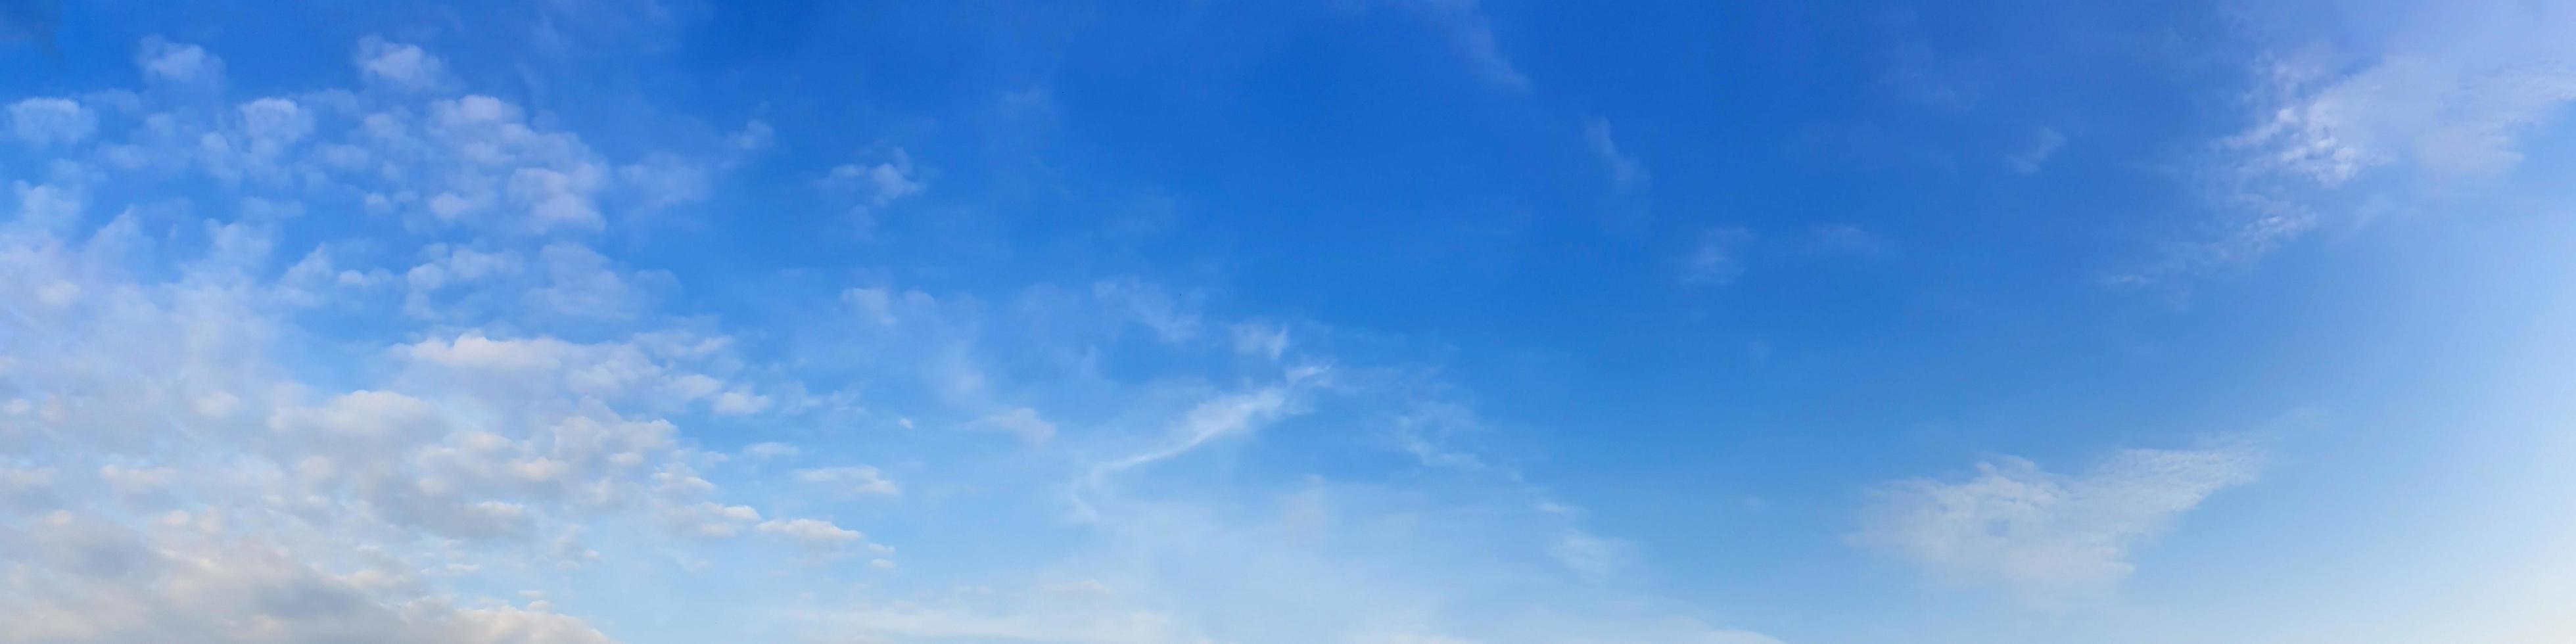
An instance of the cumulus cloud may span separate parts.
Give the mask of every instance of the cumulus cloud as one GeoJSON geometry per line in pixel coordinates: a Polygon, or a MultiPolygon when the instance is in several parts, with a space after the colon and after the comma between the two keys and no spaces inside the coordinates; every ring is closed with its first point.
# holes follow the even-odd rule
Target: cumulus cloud
{"type": "Polygon", "coordinates": [[[2202,450],[2124,450],[2089,471],[2074,475],[2046,471],[2024,459],[2003,459],[1978,465],[1977,476],[1964,480],[1915,479],[1888,484],[1874,491],[1872,504],[1863,512],[1864,528],[1852,537],[1856,543],[1921,565],[1935,573],[1964,581],[1993,582],[2034,590],[2117,581],[2131,572],[2130,553],[2214,492],[2253,480],[2260,456],[2251,447],[2231,446],[2202,450]]]}
{"type": "Polygon", "coordinates": [[[414,45],[390,42],[378,37],[369,36],[359,42],[352,61],[370,82],[382,83],[406,90],[422,90],[443,86],[449,82],[443,61],[414,45]]]}
{"type": "Polygon", "coordinates": [[[144,39],[135,61],[148,78],[179,84],[211,83],[221,80],[223,66],[221,60],[195,45],[171,42],[158,37],[144,39]]]}
{"type": "Polygon", "coordinates": [[[97,116],[88,108],[73,100],[62,98],[28,98],[12,104],[7,109],[10,130],[22,141],[35,146],[78,143],[90,137],[97,129],[97,116]]]}

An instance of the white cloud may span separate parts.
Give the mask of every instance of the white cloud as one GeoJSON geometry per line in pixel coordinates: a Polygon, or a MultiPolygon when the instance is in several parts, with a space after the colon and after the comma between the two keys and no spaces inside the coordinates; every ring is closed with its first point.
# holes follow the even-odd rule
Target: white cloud
{"type": "Polygon", "coordinates": [[[402,567],[378,561],[344,573],[325,572],[305,562],[306,555],[255,542],[223,538],[185,527],[143,534],[91,517],[60,512],[19,527],[0,527],[0,549],[11,553],[12,574],[0,576],[0,623],[10,624],[0,641],[99,644],[181,641],[293,644],[364,641],[404,644],[605,644],[612,641],[577,618],[535,610],[459,608],[436,596],[402,567]]]}
{"type": "Polygon", "coordinates": [[[896,496],[901,494],[901,488],[897,483],[884,477],[881,471],[874,467],[864,466],[844,466],[823,468],[801,469],[794,472],[793,477],[800,482],[823,487],[834,493],[857,496],[896,496]]]}
{"type": "Polygon", "coordinates": [[[49,468],[0,466],[0,514],[11,513],[27,513],[52,507],[58,502],[53,492],[55,471],[49,468]]]}
{"type": "Polygon", "coordinates": [[[656,271],[621,273],[610,259],[585,246],[568,242],[559,242],[545,246],[540,252],[540,258],[548,284],[527,292],[524,300],[532,308],[565,317],[610,320],[632,319],[653,305],[659,294],[671,288],[675,282],[669,274],[656,271]]]}
{"type": "Polygon", "coordinates": [[[2033,174],[2039,172],[2064,144],[2066,140],[2064,135],[2056,129],[2044,127],[2038,130],[2024,146],[2006,157],[2005,162],[2006,166],[2015,172],[2023,174],[2033,174]]]}
{"type": "Polygon", "coordinates": [[[1622,153],[1613,138],[1611,125],[1607,119],[1596,117],[1587,122],[1585,130],[1587,142],[1592,151],[1609,168],[1613,186],[1621,192],[1630,192],[1643,187],[1648,182],[1648,175],[1641,161],[1630,155],[1622,153]]]}
{"type": "Polygon", "coordinates": [[[1095,480],[1107,475],[1180,456],[1222,437],[1250,433],[1291,411],[1290,386],[1303,384],[1296,381],[1314,377],[1310,374],[1295,374],[1286,385],[1268,387],[1216,397],[1193,406],[1169,428],[1165,444],[1097,465],[1091,471],[1095,480]]]}
{"type": "Polygon", "coordinates": [[[7,111],[12,132],[22,141],[34,146],[80,143],[95,133],[97,126],[96,115],[86,107],[70,99],[58,98],[29,98],[11,104],[7,111]]]}
{"type": "Polygon", "coordinates": [[[1856,543],[1921,564],[1935,573],[1966,581],[1994,581],[2033,590],[2116,581],[2131,572],[2130,552],[2217,490],[2252,481],[2260,456],[2250,447],[2231,446],[2204,450],[2124,450],[2088,472],[2076,476],[2049,472],[2026,460],[2009,459],[1979,464],[1976,477],[1961,481],[1907,480],[1880,487],[1863,515],[1864,528],[1853,537],[1856,543]]]}
{"type": "Polygon", "coordinates": [[[1056,428],[1054,424],[1042,418],[1035,409],[1024,407],[1017,407],[994,413],[968,423],[966,427],[972,430],[1012,434],[1030,443],[1044,442],[1055,434],[1056,428]]]}
{"type": "Polygon", "coordinates": [[[839,527],[828,521],[800,518],[785,520],[770,520],[759,523],[755,528],[758,532],[784,537],[809,549],[826,551],[864,541],[865,536],[860,532],[839,527]]]}
{"type": "Polygon", "coordinates": [[[1456,52],[1468,62],[1482,79],[1495,87],[1516,92],[1528,90],[1530,82],[1503,51],[1490,20],[1483,12],[1479,0],[1398,0],[1398,4],[1416,12],[1445,33],[1456,52]]]}
{"type": "Polygon", "coordinates": [[[1754,239],[1754,233],[1740,227],[1717,227],[1702,231],[1690,252],[1681,259],[1680,279],[1685,285],[1700,286],[1722,286],[1734,282],[1745,270],[1743,254],[1754,239]]]}
{"type": "Polygon", "coordinates": [[[1260,356],[1270,360],[1279,360],[1290,345],[1289,333],[1285,328],[1259,323],[1240,323],[1231,327],[1236,352],[1247,355],[1260,356]]]}
{"type": "Polygon", "coordinates": [[[834,167],[823,180],[822,185],[829,190],[857,195],[865,206],[872,208],[882,208],[900,199],[920,193],[926,188],[915,174],[910,156],[899,147],[890,152],[891,160],[872,164],[846,164],[834,167]]]}
{"type": "Polygon", "coordinates": [[[144,39],[135,61],[148,78],[182,84],[210,83],[221,80],[223,65],[219,59],[195,45],[170,42],[157,37],[144,39]]]}
{"type": "Polygon", "coordinates": [[[1598,580],[1610,576],[1627,564],[1632,555],[1630,547],[1624,542],[1604,538],[1579,530],[1568,530],[1549,549],[1549,553],[1564,565],[1590,579],[1598,580]]]}
{"type": "MultiPolygon", "coordinates": [[[[851,288],[819,341],[770,335],[764,327],[735,349],[725,325],[762,323],[663,310],[671,279],[570,239],[594,229],[624,230],[619,208],[661,201],[624,171],[653,158],[610,159],[552,123],[564,120],[496,97],[416,85],[436,60],[405,46],[362,47],[353,62],[367,86],[270,97],[225,97],[212,56],[183,45],[152,49],[132,131],[90,134],[96,154],[13,184],[19,211],[30,215],[0,230],[0,301],[31,303],[11,309],[10,331],[45,340],[14,345],[0,360],[0,641],[593,643],[607,640],[554,608],[671,597],[731,616],[844,597],[865,609],[828,612],[781,628],[824,630],[823,636],[1022,635],[1099,641],[1368,641],[1382,633],[1422,633],[1423,641],[1512,641],[1435,626],[1488,608],[1443,603],[1454,597],[1509,597],[1511,606],[1620,605],[1612,583],[1568,583],[1566,563],[1616,560],[1590,556],[1615,539],[1565,531],[1559,517],[1535,528],[1453,507],[1312,481],[1310,489],[1282,491],[1212,477],[1166,486],[1079,490],[1101,521],[969,504],[996,496],[1059,502],[1069,479],[1170,460],[1266,429],[1326,395],[1370,409],[1376,386],[1328,387],[1322,367],[1277,365],[1288,347],[1283,327],[1205,319],[1194,298],[1136,280],[1048,290],[1072,302],[1065,310],[986,306],[976,296],[851,288]],[[1103,580],[1033,602],[950,600],[934,581],[944,564],[893,570],[892,547],[823,518],[790,518],[834,499],[786,484],[802,479],[862,494],[913,493],[925,511],[990,518],[998,529],[1081,532],[1059,549],[993,553],[1036,579],[1022,588],[1062,588],[1067,580],[1103,580]],[[903,491],[881,471],[720,466],[726,456],[699,450],[775,424],[885,432],[919,482],[903,491]],[[1135,379],[1100,377],[1088,360],[1119,334],[1149,328],[1155,351],[1225,363],[1203,373],[1179,366],[1135,379]],[[977,418],[968,425],[1028,438],[1031,445],[993,450],[988,437],[889,429],[908,418],[977,418]],[[676,562],[710,583],[592,585],[557,569],[635,580],[676,562]],[[478,593],[548,586],[520,609],[478,593]],[[808,396],[801,369],[852,383],[808,396]],[[790,549],[849,564],[776,566],[790,549]],[[202,210],[155,211],[148,200],[184,196],[202,210]],[[1185,573],[1241,565],[1260,574],[1219,579],[1185,573]],[[1439,535],[1492,535],[1508,545],[1455,544],[1439,535]],[[772,517],[726,492],[749,487],[772,517]],[[690,594],[704,588],[746,588],[743,597],[690,594]],[[1061,429],[1034,410],[1082,419],[1061,429]]],[[[1633,640],[1617,628],[1555,628],[1525,641],[1633,640]]],[[[905,160],[871,194],[918,194],[922,182],[905,160]]],[[[1332,346],[1332,331],[1297,325],[1304,348],[1332,346]]],[[[771,135],[756,126],[723,144],[758,148],[771,135]]],[[[1515,486],[1484,507],[1525,508],[1515,486]]],[[[784,458],[794,450],[755,445],[744,457],[784,458]]]]}
{"type": "Polygon", "coordinates": [[[1093,284],[1093,296],[1100,304],[1117,309],[1122,309],[1132,320],[1151,329],[1165,342],[1185,342],[1194,338],[1199,330],[1200,320],[1179,301],[1160,289],[1131,279],[1122,281],[1098,281],[1093,284]]]}
{"type": "Polygon", "coordinates": [[[486,252],[467,247],[442,244],[432,244],[423,248],[424,263],[416,265],[404,274],[410,288],[415,291],[435,291],[452,285],[476,282],[491,278],[517,274],[522,270],[523,262],[518,255],[507,252],[486,252]]]}
{"type": "Polygon", "coordinates": [[[2536,127],[2560,117],[2566,104],[2576,100],[2576,47],[2557,26],[2576,19],[2576,8],[2546,3],[2484,2],[2442,9],[2409,9],[2391,17],[2409,18],[2367,63],[2346,74],[2329,73],[2314,59],[2285,59],[2274,63],[2275,90],[2283,97],[2256,126],[2227,143],[2247,152],[2249,169],[2297,174],[2331,187],[2379,165],[2404,164],[2439,175],[2497,172],[2518,162],[2520,137],[2536,127]]]}
{"type": "Polygon", "coordinates": [[[46,230],[58,230],[78,221],[86,207],[87,194],[75,187],[47,184],[30,185],[24,182],[13,182],[12,189],[18,199],[16,223],[46,230]]]}
{"type": "MultiPolygon", "coordinates": [[[[2511,178],[2530,139],[2564,126],[2576,98],[2576,42],[2557,27],[2576,20],[2576,8],[2561,3],[2479,2],[2402,7],[2362,14],[2373,37],[2335,44],[2350,56],[2329,55],[2326,48],[2302,42],[2277,42],[2274,51],[2299,52],[2272,56],[2258,63],[2260,82],[2248,127],[2213,144],[2220,157],[2202,176],[2221,215],[2190,236],[2173,242],[2152,262],[2109,276],[2114,285],[2145,285],[2243,267],[2316,229],[2359,225],[2384,209],[2442,205],[2466,195],[2493,193],[2494,181],[2511,178]]],[[[2312,15],[2298,14],[2278,26],[2282,32],[2303,33],[2312,15]]]]}
{"type": "Polygon", "coordinates": [[[710,406],[713,412],[728,415],[743,415],[760,413],[770,408],[772,401],[768,396],[736,390],[717,393],[710,406]]]}
{"type": "Polygon", "coordinates": [[[432,89],[449,83],[443,61],[414,45],[390,42],[370,35],[359,42],[353,61],[368,81],[386,84],[408,90],[432,89]]]}
{"type": "Polygon", "coordinates": [[[672,528],[702,537],[715,538],[733,537],[745,526],[760,521],[760,514],[755,510],[746,506],[729,506],[708,502],[694,504],[672,506],[662,509],[662,519],[672,528]]]}
{"type": "Polygon", "coordinates": [[[756,459],[774,459],[793,458],[802,451],[796,446],[777,442],[762,442],[747,446],[740,452],[743,456],[756,459]]]}

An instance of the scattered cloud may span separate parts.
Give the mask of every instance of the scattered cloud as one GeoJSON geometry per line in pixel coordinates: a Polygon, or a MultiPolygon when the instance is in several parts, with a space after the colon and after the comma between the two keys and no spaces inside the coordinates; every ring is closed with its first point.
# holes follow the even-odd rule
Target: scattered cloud
{"type": "Polygon", "coordinates": [[[1855,257],[1882,257],[1894,252],[1894,243],[1868,230],[1852,224],[1819,224],[1808,229],[1804,243],[1807,252],[1820,255],[1855,257]]]}
{"type": "Polygon", "coordinates": [[[390,42],[378,37],[371,36],[360,40],[353,61],[367,81],[383,83],[405,90],[424,90],[444,87],[452,83],[442,61],[414,45],[390,42]]]}
{"type": "Polygon", "coordinates": [[[801,454],[801,449],[793,445],[775,442],[763,442],[746,446],[741,451],[741,455],[747,458],[765,460],[793,458],[801,454]]]}
{"type": "Polygon", "coordinates": [[[1745,269],[1745,254],[1755,238],[1755,234],[1743,227],[1713,227],[1700,232],[1693,247],[1680,261],[1680,281],[1687,286],[1723,286],[1732,283],[1742,275],[1745,269]]]}
{"type": "Polygon", "coordinates": [[[64,98],[31,98],[18,101],[7,108],[10,130],[22,141],[34,146],[63,145],[78,143],[90,137],[97,130],[97,117],[90,109],[73,100],[64,98]]]}
{"type": "Polygon", "coordinates": [[[1002,433],[1016,436],[1029,443],[1042,443],[1057,433],[1055,425],[1041,417],[1036,410],[1026,407],[1015,407],[985,416],[967,424],[969,430],[1002,433]]]}
{"type": "Polygon", "coordinates": [[[2042,127],[2020,149],[2008,155],[2005,159],[2006,166],[2015,172],[2022,174],[2037,174],[2066,142],[2065,136],[2055,128],[2042,127]]]}
{"type": "Polygon", "coordinates": [[[1394,0],[1400,5],[1423,17],[1444,33],[1457,53],[1470,64],[1476,74],[1494,87],[1515,92],[1527,91],[1531,82],[1514,64],[1504,52],[1490,20],[1485,14],[1478,0],[1394,0]]]}
{"type": "Polygon", "coordinates": [[[797,481],[826,488],[832,493],[855,496],[899,496],[902,488],[895,482],[886,478],[877,468],[866,466],[843,466],[839,467],[804,469],[795,471],[793,475],[797,481]]]}
{"type": "Polygon", "coordinates": [[[1592,151],[1609,168],[1613,186],[1620,192],[1630,192],[1643,188],[1649,179],[1641,161],[1632,156],[1622,153],[1613,138],[1611,126],[1607,119],[1596,117],[1587,122],[1585,130],[1587,142],[1592,151]]]}
{"type": "Polygon", "coordinates": [[[2123,450],[2084,474],[2047,472],[2031,461],[2009,458],[1979,464],[1974,478],[1951,481],[1924,479],[1901,481],[1880,487],[1862,517],[1864,527],[1852,537],[1855,543],[1919,564],[1935,574],[1961,581],[1992,582],[2034,591],[2116,582],[2131,573],[2130,553],[2214,492],[2253,480],[2261,455],[2249,446],[2225,446],[2202,450],[2123,450]]]}
{"type": "Polygon", "coordinates": [[[217,83],[222,78],[223,68],[222,61],[196,45],[170,42],[159,37],[151,37],[144,40],[135,61],[149,79],[179,84],[217,83]]]}
{"type": "Polygon", "coordinates": [[[889,159],[874,163],[851,163],[833,167],[818,184],[827,192],[857,200],[851,208],[851,214],[863,237],[872,233],[876,211],[923,192],[927,186],[915,169],[910,155],[903,148],[894,148],[886,154],[889,159]]]}
{"type": "Polygon", "coordinates": [[[2455,189],[2511,177],[2532,134],[2566,119],[2576,98],[2576,44],[2552,27],[2576,19],[2576,8],[2554,3],[2474,2],[2440,8],[2410,7],[2372,15],[2378,36],[2345,48],[2351,56],[2335,56],[2304,42],[2277,43],[2276,54],[2257,62],[2249,127],[2211,143],[2216,155],[2198,178],[2219,215],[2163,244],[2155,258],[2111,275],[2106,281],[2121,286],[2155,285],[2244,267],[2320,228],[2357,226],[2390,207],[2442,203],[2490,191],[2455,189]]]}

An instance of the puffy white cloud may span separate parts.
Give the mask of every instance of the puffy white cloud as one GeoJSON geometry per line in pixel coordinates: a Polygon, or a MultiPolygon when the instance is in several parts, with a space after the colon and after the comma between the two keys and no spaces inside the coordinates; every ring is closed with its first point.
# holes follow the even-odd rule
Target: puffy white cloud
{"type": "Polygon", "coordinates": [[[1855,542],[1920,564],[1936,573],[1968,581],[1997,581],[2024,588],[2041,589],[2115,581],[2130,573],[2129,552],[2217,490],[2253,480],[2260,456],[2250,447],[2233,446],[2202,450],[2124,450],[2085,474],[2070,475],[2047,472],[2027,460],[2009,459],[1979,464],[1977,476],[1963,481],[1907,480],[1881,487],[1864,515],[1865,527],[1853,537],[1855,542]]]}
{"type": "Polygon", "coordinates": [[[180,84],[210,83],[220,81],[223,68],[221,60],[195,45],[170,42],[157,37],[145,39],[135,61],[148,78],[180,84]]]}
{"type": "Polygon", "coordinates": [[[406,305],[415,309],[426,307],[429,295],[448,286],[468,284],[521,273],[524,262],[517,254],[505,251],[480,251],[469,247],[432,244],[420,251],[425,261],[407,270],[404,276],[413,298],[406,305]]]}
{"type": "Polygon", "coordinates": [[[18,201],[15,224],[47,230],[60,229],[79,219],[86,206],[87,194],[76,187],[52,184],[29,184],[25,182],[13,182],[12,189],[18,201]]]}
{"type": "Polygon", "coordinates": [[[897,148],[889,152],[890,160],[872,164],[846,164],[834,167],[822,181],[821,185],[829,190],[857,195],[868,208],[881,208],[901,199],[922,192],[926,187],[916,176],[910,156],[903,149],[897,148]]]}
{"type": "Polygon", "coordinates": [[[361,39],[352,60],[369,82],[377,82],[408,90],[422,90],[443,86],[449,82],[443,61],[414,45],[390,42],[373,36],[361,39]]]}
{"type": "Polygon", "coordinates": [[[12,104],[6,109],[11,130],[21,141],[36,146],[79,143],[95,133],[97,126],[97,116],[88,108],[73,100],[62,98],[28,98],[12,104]]]}
{"type": "Polygon", "coordinates": [[[634,318],[654,303],[659,293],[672,288],[675,281],[669,274],[656,271],[622,274],[608,258],[587,247],[570,243],[548,244],[539,254],[548,282],[544,286],[528,291],[524,299],[529,306],[556,315],[572,318],[619,320],[634,318]]]}

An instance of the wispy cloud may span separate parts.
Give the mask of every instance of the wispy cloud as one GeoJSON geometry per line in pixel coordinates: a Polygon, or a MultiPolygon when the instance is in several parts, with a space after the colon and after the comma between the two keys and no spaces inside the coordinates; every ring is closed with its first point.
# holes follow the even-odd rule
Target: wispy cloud
{"type": "Polygon", "coordinates": [[[1585,131],[1587,143],[1591,150],[1608,167],[1613,186],[1620,192],[1630,192],[1643,188],[1650,178],[1641,161],[1630,155],[1622,153],[1614,138],[1610,122],[1606,119],[1595,117],[1586,123],[1585,131]]]}
{"type": "Polygon", "coordinates": [[[1745,272],[1745,255],[1755,238],[1754,233],[1745,228],[1728,226],[1707,229],[1700,232],[1689,252],[1680,258],[1679,279],[1683,284],[1693,286],[1721,286],[1733,283],[1745,272]]]}
{"type": "Polygon", "coordinates": [[[2232,445],[2200,450],[2123,450],[2081,475],[2050,472],[2027,460],[2008,458],[1978,464],[1976,476],[1963,480],[1915,479],[1888,484],[1873,491],[1873,503],[1862,512],[1863,527],[1853,542],[1920,565],[1938,575],[1960,581],[1995,582],[2034,592],[2116,581],[2131,573],[2130,553],[2215,491],[2252,481],[2262,456],[2254,446],[2232,445]]]}
{"type": "Polygon", "coordinates": [[[1514,92],[1527,91],[1531,82],[1513,63],[1504,52],[1491,23],[1480,5],[1480,0],[1395,0],[1400,4],[1422,15],[1445,33],[1455,50],[1472,68],[1476,74],[1495,87],[1514,92]]]}
{"type": "Polygon", "coordinates": [[[2005,159],[2006,166],[2015,172],[2022,174],[2037,174],[2066,142],[2066,137],[2056,129],[2043,127],[2030,136],[2029,140],[2018,150],[2008,155],[2005,159]]]}
{"type": "Polygon", "coordinates": [[[2197,176],[2220,216],[2168,242],[2159,257],[2112,275],[2108,281],[2122,285],[2156,284],[2244,267],[2317,229],[2360,225],[2389,204],[2437,203],[2456,197],[2447,187],[2504,178],[2521,162],[2527,137],[2563,120],[2576,99],[2576,42],[2557,27],[2576,19],[2576,9],[2563,4],[2496,1],[2395,9],[2371,15],[2380,38],[2362,41],[2348,56],[2332,56],[2311,42],[2274,42],[2276,54],[2252,64],[2257,82],[2247,128],[2211,143],[2216,156],[2197,176]]]}

